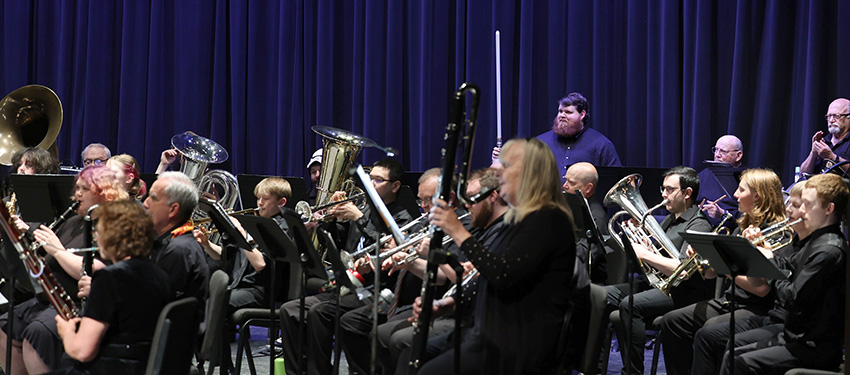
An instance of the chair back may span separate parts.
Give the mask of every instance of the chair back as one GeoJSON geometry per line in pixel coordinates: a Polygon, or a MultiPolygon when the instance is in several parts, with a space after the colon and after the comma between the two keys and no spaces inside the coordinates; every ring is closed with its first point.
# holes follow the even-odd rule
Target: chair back
{"type": "Polygon", "coordinates": [[[199,322],[198,301],[196,297],[187,297],[167,304],[163,309],[158,319],[152,342],[151,352],[147,363],[145,375],[174,374],[183,374],[188,373],[197,336],[199,322]]]}
{"type": "Polygon", "coordinates": [[[221,353],[222,341],[224,338],[225,320],[228,308],[227,307],[230,296],[230,291],[227,287],[229,282],[229,277],[223,270],[217,270],[211,275],[209,286],[209,298],[207,304],[204,336],[200,354],[201,358],[210,362],[211,366],[216,366],[220,364],[220,357],[226,353],[221,353]]]}

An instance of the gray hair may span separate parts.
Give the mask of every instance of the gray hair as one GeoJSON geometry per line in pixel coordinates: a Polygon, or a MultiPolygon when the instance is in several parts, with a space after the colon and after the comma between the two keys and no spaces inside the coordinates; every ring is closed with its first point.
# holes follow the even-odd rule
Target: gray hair
{"type": "Polygon", "coordinates": [[[190,178],[181,172],[175,171],[170,171],[159,174],[157,180],[168,180],[168,184],[164,190],[168,204],[178,203],[180,207],[180,215],[181,221],[188,220],[191,216],[198,203],[200,194],[198,189],[190,178]]]}
{"type": "Polygon", "coordinates": [[[106,146],[100,143],[91,143],[85,147],[81,153],[81,160],[85,160],[85,155],[88,150],[93,147],[99,147],[104,149],[106,154],[107,159],[111,157],[111,153],[110,149],[106,146]]]}

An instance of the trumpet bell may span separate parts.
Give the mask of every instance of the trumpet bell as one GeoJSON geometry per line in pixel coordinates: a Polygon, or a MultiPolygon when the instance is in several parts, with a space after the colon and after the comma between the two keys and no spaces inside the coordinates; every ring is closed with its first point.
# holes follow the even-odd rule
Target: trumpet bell
{"type": "Polygon", "coordinates": [[[12,154],[23,148],[30,147],[36,147],[48,150],[54,143],[60,130],[63,119],[63,110],[60,100],[54,91],[44,86],[38,85],[29,85],[17,89],[5,96],[0,103],[0,164],[10,166],[12,154]]]}

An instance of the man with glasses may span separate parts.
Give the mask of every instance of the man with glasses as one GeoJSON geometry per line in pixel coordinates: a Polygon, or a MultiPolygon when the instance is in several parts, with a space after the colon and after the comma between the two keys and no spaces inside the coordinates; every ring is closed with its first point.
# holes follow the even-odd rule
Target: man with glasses
{"type": "MultiPolygon", "coordinates": [[[[737,202],[729,192],[733,192],[738,186],[724,186],[716,176],[711,168],[705,168],[699,174],[701,185],[700,194],[697,199],[701,210],[708,216],[712,225],[718,225],[724,215],[728,212],[734,218],[738,218],[737,202]]],[[[733,135],[725,135],[717,139],[715,146],[711,148],[714,161],[728,163],[732,168],[745,169],[742,161],[743,155],[743,144],[739,138],[733,135]]],[[[726,225],[734,225],[734,220],[727,220],[726,225]]]]}
{"type": "MultiPolygon", "coordinates": [[[[344,317],[346,313],[360,307],[372,304],[370,293],[373,287],[368,285],[367,289],[358,288],[357,292],[344,295],[337,307],[335,290],[306,297],[304,306],[307,310],[306,325],[306,345],[302,347],[298,341],[297,336],[300,312],[300,300],[293,300],[286,303],[279,309],[283,334],[281,338],[287,373],[296,374],[306,371],[310,374],[327,374],[332,371],[331,360],[334,341],[334,322],[338,309],[340,316],[344,317]],[[298,368],[300,356],[306,354],[306,369],[298,368]]],[[[380,216],[367,210],[362,212],[351,201],[331,207],[327,212],[341,223],[323,225],[339,243],[343,243],[340,249],[353,253],[363,246],[367,246],[383,234],[378,233],[373,219],[380,220],[380,216]]],[[[412,220],[411,216],[403,206],[397,202],[397,196],[401,186],[400,180],[404,173],[403,165],[392,159],[385,159],[375,162],[370,172],[372,183],[381,199],[398,225],[402,226],[412,220]]],[[[371,262],[364,256],[356,261],[354,267],[361,275],[371,271],[371,262]]],[[[395,283],[395,277],[381,277],[384,288],[392,288],[395,283]]],[[[335,192],[332,201],[341,198],[341,192],[335,192]]],[[[364,283],[368,284],[373,278],[364,276],[364,283]]],[[[418,289],[415,284],[410,289],[418,289]]]]}
{"type": "MultiPolygon", "coordinates": [[[[699,277],[694,277],[683,282],[670,290],[671,296],[666,295],[657,289],[651,288],[645,279],[635,280],[635,293],[631,298],[634,304],[629,311],[629,284],[607,286],[609,307],[620,309],[620,321],[615,325],[620,341],[620,351],[629,350],[629,363],[624,363],[622,374],[643,374],[644,366],[643,350],[645,343],[645,323],[675,308],[686,306],[699,301],[711,298],[714,284],[714,280],[706,281],[699,277]],[[622,339],[626,334],[630,334],[630,347],[626,348],[622,339]],[[631,318],[631,332],[627,333],[625,328],[631,318]]],[[[680,259],[670,258],[652,251],[643,243],[631,243],[636,256],[644,263],[658,270],[666,277],[670,276],[683,259],[687,257],[686,251],[687,245],[679,234],[687,230],[706,232],[711,231],[711,225],[696,203],[700,183],[696,171],[689,167],[679,166],[666,171],[661,189],[661,197],[670,201],[664,207],[671,213],[661,222],[661,227],[670,241],[680,252],[680,259]]],[[[650,216],[645,220],[656,220],[650,216]]]]}
{"type": "Polygon", "coordinates": [[[99,165],[104,163],[111,157],[111,153],[108,147],[100,143],[92,143],[85,147],[81,154],[81,157],[83,161],[83,167],[87,167],[93,165],[99,165]]]}
{"type": "Polygon", "coordinates": [[[815,174],[820,173],[833,165],[846,160],[850,157],[850,143],[847,136],[850,131],[850,100],[843,98],[838,98],[831,103],[825,116],[827,123],[829,135],[825,137],[823,131],[816,132],[812,138],[812,147],[810,153],[801,165],[801,171],[810,174],[815,174]]]}

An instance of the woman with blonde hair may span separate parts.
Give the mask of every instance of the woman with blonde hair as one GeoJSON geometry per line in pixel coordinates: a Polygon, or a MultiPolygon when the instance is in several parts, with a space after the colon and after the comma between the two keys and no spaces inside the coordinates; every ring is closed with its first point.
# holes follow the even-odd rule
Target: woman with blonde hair
{"type": "Polygon", "coordinates": [[[138,200],[142,199],[147,192],[145,182],[140,177],[140,168],[138,163],[134,157],[128,154],[119,154],[108,159],[106,165],[114,171],[119,181],[123,183],[125,189],[131,197],[138,200]]]}
{"type": "MultiPolygon", "coordinates": [[[[431,212],[431,222],[444,230],[478,269],[481,275],[474,314],[474,329],[463,337],[462,356],[463,372],[496,374],[551,373],[557,368],[560,353],[555,353],[564,318],[572,291],[571,282],[576,258],[572,216],[561,190],[561,183],[554,157],[547,145],[536,139],[514,139],[505,144],[500,157],[503,170],[499,170],[500,195],[511,205],[505,220],[509,225],[500,243],[491,249],[484,248],[459,222],[453,210],[443,200],[436,200],[431,212]]],[[[452,371],[453,351],[447,351],[425,363],[419,373],[445,374],[452,371]]]]}
{"type": "Polygon", "coordinates": [[[741,232],[751,226],[756,227],[772,224],[785,219],[785,207],[783,203],[782,186],[779,178],[771,169],[746,169],[742,174],[738,188],[734,194],[739,203],[739,211],[743,214],[737,221],[741,232]]]}

